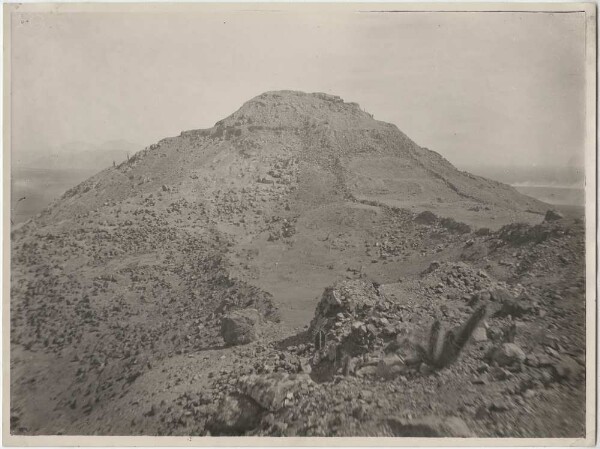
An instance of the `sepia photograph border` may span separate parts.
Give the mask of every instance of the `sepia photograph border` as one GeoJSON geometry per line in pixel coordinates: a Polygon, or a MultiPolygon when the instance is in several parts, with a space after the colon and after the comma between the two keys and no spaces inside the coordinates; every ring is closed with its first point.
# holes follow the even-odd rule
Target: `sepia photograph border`
{"type": "Polygon", "coordinates": [[[4,4],[4,42],[3,169],[3,266],[2,311],[3,345],[2,356],[3,392],[2,413],[3,445],[8,446],[210,446],[331,446],[340,447],[371,446],[593,446],[596,442],[596,343],[597,339],[596,328],[596,210],[597,180],[596,176],[597,110],[596,86],[597,76],[597,44],[596,3],[363,3],[242,3],[80,3],[4,4]],[[158,13],[207,10],[230,11],[242,9],[249,10],[322,11],[329,14],[352,11],[364,13],[379,12],[401,13],[422,12],[453,12],[500,13],[504,12],[557,13],[585,12],[586,76],[585,148],[586,307],[586,438],[419,438],[357,437],[165,437],[143,436],[27,436],[10,434],[10,289],[11,270],[10,249],[11,112],[11,14],[19,12],[58,13],[65,12],[111,12],[130,13],[149,12],[158,13]]]}

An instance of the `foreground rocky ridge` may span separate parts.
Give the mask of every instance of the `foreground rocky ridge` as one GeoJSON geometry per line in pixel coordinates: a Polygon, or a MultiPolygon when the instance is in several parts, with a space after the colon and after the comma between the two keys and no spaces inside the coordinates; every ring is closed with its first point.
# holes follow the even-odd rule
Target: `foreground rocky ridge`
{"type": "Polygon", "coordinates": [[[209,130],[192,131],[162,141],[72,189],[36,219],[13,229],[11,245],[11,430],[24,434],[297,435],[376,435],[579,436],[583,432],[585,319],[584,232],[579,220],[543,215],[546,206],[505,186],[457,171],[437,154],[418,147],[394,126],[376,121],[357,106],[323,94],[276,92],[261,95],[209,130]],[[470,337],[459,346],[452,342],[457,334],[470,337]],[[451,358],[443,356],[452,346],[457,348],[451,358]]]}
{"type": "MultiPolygon", "coordinates": [[[[474,265],[462,262],[436,263],[418,277],[398,284],[376,285],[362,279],[343,281],[324,291],[309,330],[278,351],[274,346],[270,360],[294,360],[292,369],[284,363],[274,363],[275,374],[265,373],[242,378],[244,385],[219,390],[229,400],[231,393],[253,400],[263,417],[244,429],[250,434],[271,435],[489,436],[572,436],[584,434],[585,358],[584,351],[583,294],[581,260],[571,260],[553,273],[559,277],[554,283],[536,282],[548,275],[547,268],[535,267],[524,277],[519,274],[518,266],[527,262],[524,252],[533,251],[542,263],[562,255],[565,248],[576,249],[582,236],[581,224],[542,224],[537,229],[559,237],[516,244],[505,241],[507,229],[487,237],[467,240],[464,251],[476,244],[484,245],[491,251],[485,259],[474,265]],[[448,326],[459,323],[483,307],[487,310],[485,320],[474,330],[466,347],[457,360],[444,367],[430,366],[415,347],[428,345],[429,329],[437,316],[448,326]],[[511,276],[500,281],[488,272],[495,272],[494,262],[510,267],[511,276]],[[276,405],[263,403],[258,392],[279,399],[276,405]],[[513,262],[504,260],[509,254],[513,262]]],[[[207,428],[218,434],[227,434],[235,421],[219,420],[223,409],[217,409],[207,428]]]]}
{"type": "MultiPolygon", "coordinates": [[[[316,308],[310,328],[284,340],[267,320],[257,326],[257,338],[245,346],[222,347],[218,326],[205,331],[214,346],[182,347],[180,356],[152,352],[155,362],[139,368],[139,354],[126,366],[117,360],[128,360],[127,354],[113,354],[105,366],[83,359],[69,361],[79,367],[90,366],[77,380],[82,386],[69,392],[75,394],[86,386],[96,400],[82,404],[76,401],[64,405],[73,409],[73,433],[86,423],[94,432],[116,434],[123,432],[186,435],[260,435],[515,436],[582,436],[584,423],[585,308],[582,256],[583,226],[567,219],[556,222],[545,222],[536,227],[519,226],[520,237],[515,240],[514,226],[487,235],[461,234],[454,245],[463,260],[470,260],[474,251],[487,254],[476,261],[433,261],[425,270],[398,283],[378,284],[358,274],[325,290],[316,308]],[[483,306],[486,314],[455,361],[442,368],[429,363],[417,348],[428,346],[433,322],[438,319],[446,330],[460,325],[483,306]],[[111,364],[121,370],[138,365],[139,376],[123,378],[120,395],[102,396],[97,390],[112,391],[101,372],[111,364]]],[[[25,422],[20,406],[12,408],[16,429],[25,422]]],[[[28,387],[34,387],[38,379],[26,377],[28,387]]],[[[202,336],[202,325],[189,332],[202,336]]]]}

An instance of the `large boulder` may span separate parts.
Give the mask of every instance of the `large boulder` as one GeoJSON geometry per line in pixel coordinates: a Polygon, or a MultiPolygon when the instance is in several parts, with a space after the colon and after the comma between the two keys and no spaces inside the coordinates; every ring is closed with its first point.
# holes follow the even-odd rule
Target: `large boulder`
{"type": "Polygon", "coordinates": [[[206,425],[207,430],[216,435],[240,435],[257,427],[265,411],[252,399],[246,396],[237,394],[233,394],[225,397],[219,404],[215,413],[211,416],[206,425]]]}
{"type": "Polygon", "coordinates": [[[508,366],[517,364],[526,360],[526,356],[522,349],[517,345],[513,343],[504,343],[500,345],[493,348],[492,349],[489,355],[492,362],[496,362],[500,366],[508,366]]]}
{"type": "Polygon", "coordinates": [[[221,324],[221,334],[227,346],[231,346],[247,344],[257,339],[257,328],[260,321],[260,313],[255,309],[244,309],[231,312],[223,317],[221,324]]]}
{"type": "Polygon", "coordinates": [[[308,374],[299,374],[274,373],[266,375],[247,375],[239,379],[237,386],[237,390],[241,393],[251,398],[263,408],[272,412],[275,412],[288,405],[291,405],[296,399],[310,395],[311,391],[309,391],[317,386],[308,374]]]}
{"type": "MultiPolygon", "coordinates": [[[[230,290],[230,295],[224,298],[220,303],[215,310],[215,314],[220,315],[229,313],[235,310],[248,309],[250,308],[255,309],[267,320],[275,322],[279,322],[280,318],[279,310],[274,303],[272,295],[254,286],[245,284],[236,286],[230,290]]],[[[228,277],[224,277],[221,282],[227,285],[231,282],[228,277]]]]}

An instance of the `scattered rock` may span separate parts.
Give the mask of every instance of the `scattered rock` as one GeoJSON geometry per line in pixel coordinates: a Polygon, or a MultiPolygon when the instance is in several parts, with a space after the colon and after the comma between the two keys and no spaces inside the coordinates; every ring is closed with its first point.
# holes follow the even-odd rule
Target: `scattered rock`
{"type": "Polygon", "coordinates": [[[535,390],[530,389],[526,389],[522,394],[522,397],[528,399],[533,398],[537,394],[535,390]]]}
{"type": "Polygon", "coordinates": [[[484,405],[480,405],[477,409],[475,413],[475,419],[477,420],[481,420],[486,419],[490,417],[490,413],[488,409],[489,408],[484,405]]]}
{"type": "Polygon", "coordinates": [[[490,340],[494,342],[499,343],[504,341],[504,331],[501,329],[497,327],[488,327],[486,330],[486,334],[489,340],[490,340]]]}
{"type": "Polygon", "coordinates": [[[491,349],[491,360],[496,363],[500,366],[509,366],[518,363],[523,362],[526,358],[526,356],[522,349],[517,345],[513,343],[504,343],[491,349]]]}
{"type": "Polygon", "coordinates": [[[495,380],[502,381],[506,380],[512,376],[511,372],[503,368],[499,367],[494,367],[490,370],[490,374],[495,380]]]}
{"type": "Polygon", "coordinates": [[[540,366],[540,362],[538,357],[534,354],[528,354],[525,361],[526,365],[533,367],[536,367],[540,366]]]}
{"type": "Polygon", "coordinates": [[[492,412],[503,412],[507,411],[511,408],[510,407],[508,402],[500,399],[501,400],[495,400],[489,405],[488,409],[492,412]]]}
{"type": "Polygon", "coordinates": [[[487,333],[486,329],[482,327],[479,327],[474,330],[472,337],[473,341],[478,343],[487,341],[487,333]]]}

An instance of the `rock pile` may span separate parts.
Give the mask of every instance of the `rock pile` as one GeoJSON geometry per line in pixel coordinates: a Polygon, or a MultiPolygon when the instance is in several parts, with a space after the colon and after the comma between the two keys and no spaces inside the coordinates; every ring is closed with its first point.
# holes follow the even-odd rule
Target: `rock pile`
{"type": "Polygon", "coordinates": [[[388,379],[444,367],[454,362],[485,315],[485,306],[478,308],[465,323],[450,330],[445,330],[440,321],[434,321],[429,334],[405,322],[404,317],[412,314],[404,306],[388,299],[371,283],[360,280],[340,282],[325,290],[311,323],[310,332],[314,339],[315,352],[311,360],[315,376],[321,380],[327,379],[338,373],[346,375],[371,376],[388,379]]]}

